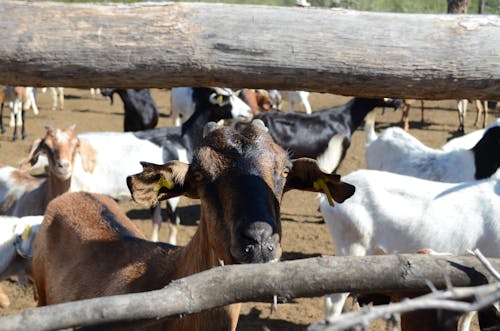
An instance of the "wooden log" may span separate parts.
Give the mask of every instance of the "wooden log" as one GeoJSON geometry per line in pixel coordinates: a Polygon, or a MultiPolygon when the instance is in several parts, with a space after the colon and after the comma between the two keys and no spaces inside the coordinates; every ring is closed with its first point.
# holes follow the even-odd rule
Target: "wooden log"
{"type": "Polygon", "coordinates": [[[0,83],[11,85],[138,88],[146,87],[201,86],[295,89],[367,97],[384,96],[433,99],[466,98],[500,100],[500,17],[495,15],[432,15],[362,12],[336,9],[193,3],[83,4],[40,2],[0,1],[0,83]]]}
{"type": "MultiPolygon", "coordinates": [[[[238,302],[255,301],[272,302],[272,296],[276,295],[283,300],[299,297],[312,297],[335,292],[429,291],[426,281],[430,281],[438,288],[446,288],[446,277],[453,286],[459,287],[479,285],[496,280],[475,257],[434,256],[414,254],[355,257],[322,257],[276,263],[245,265],[234,265],[215,268],[175,281],[163,289],[149,292],[93,299],[26,310],[21,313],[0,318],[0,330],[28,330],[34,327],[38,330],[52,330],[85,325],[92,325],[120,321],[133,321],[143,319],[156,319],[167,316],[176,316],[197,312],[238,302]]],[[[490,259],[494,268],[500,268],[500,259],[490,259]]]]}

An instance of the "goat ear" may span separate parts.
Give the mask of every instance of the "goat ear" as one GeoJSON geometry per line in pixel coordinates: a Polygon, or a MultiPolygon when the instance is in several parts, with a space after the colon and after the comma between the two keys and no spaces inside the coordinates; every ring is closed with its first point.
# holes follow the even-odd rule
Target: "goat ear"
{"type": "Polygon", "coordinates": [[[43,151],[44,139],[40,138],[39,138],[34,141],[34,142],[30,150],[28,157],[23,161],[21,163],[19,168],[23,171],[27,171],[28,170],[34,165],[37,163],[39,156],[43,151]]]}
{"type": "Polygon", "coordinates": [[[341,203],[353,195],[355,191],[355,187],[352,185],[341,181],[340,175],[326,173],[321,171],[316,161],[308,158],[301,158],[292,161],[293,166],[287,177],[287,181],[285,187],[285,191],[293,189],[315,192],[322,192],[331,197],[337,202],[341,203]]]}
{"type": "Polygon", "coordinates": [[[188,176],[189,164],[178,161],[171,161],[163,165],[158,165],[145,162],[140,162],[144,170],[140,173],[133,175],[127,177],[127,184],[133,198],[136,202],[150,206],[155,205],[159,201],[164,200],[178,196],[183,195],[193,198],[197,198],[196,193],[190,192],[188,176]]]}
{"type": "Polygon", "coordinates": [[[80,140],[79,143],[78,151],[80,155],[81,160],[84,171],[89,173],[93,173],[96,164],[97,154],[96,150],[94,149],[92,145],[83,140],[80,140]]]}

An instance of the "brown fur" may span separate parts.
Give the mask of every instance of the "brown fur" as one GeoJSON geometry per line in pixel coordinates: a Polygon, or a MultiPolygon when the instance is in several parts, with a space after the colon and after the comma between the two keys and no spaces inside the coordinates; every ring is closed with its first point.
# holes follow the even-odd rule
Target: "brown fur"
{"type": "Polygon", "coordinates": [[[256,91],[251,89],[243,89],[239,92],[238,96],[249,106],[251,110],[253,115],[256,115],[263,112],[272,111],[273,109],[273,105],[271,99],[268,94],[266,94],[260,91],[256,91]]]}
{"type": "Polygon", "coordinates": [[[22,191],[15,194],[8,194],[4,200],[0,202],[0,209],[4,215],[18,216],[19,217],[30,215],[39,215],[43,214],[49,202],[54,198],[69,190],[74,161],[76,154],[79,150],[80,144],[73,127],[64,130],[48,128],[45,138],[36,140],[31,150],[28,160],[21,165],[20,169],[12,172],[11,177],[17,188],[22,187],[22,191]],[[42,179],[31,176],[27,171],[30,165],[35,164],[42,153],[47,154],[49,163],[49,173],[47,178],[42,179]],[[67,134],[69,140],[59,140],[58,137],[63,133],[67,134]]]}
{"type": "MultiPolygon", "coordinates": [[[[224,264],[266,262],[278,259],[281,255],[279,213],[279,207],[288,172],[282,170],[292,165],[286,154],[261,128],[250,126],[243,133],[229,129],[216,129],[208,134],[190,166],[174,160],[162,166],[143,163],[144,172],[128,177],[127,182],[135,200],[150,205],[181,194],[194,198],[200,198],[201,214],[198,229],[188,244],[183,248],[146,241],[114,201],[101,195],[82,193],[67,193],[49,203],[43,224],[36,237],[33,270],[39,306],[101,296],[152,290],[162,288],[173,280],[224,264]]],[[[181,318],[163,319],[147,330],[236,330],[240,304],[234,304],[181,318]]],[[[314,191],[313,182],[319,177],[337,184],[332,190],[344,190],[352,195],[354,190],[351,185],[340,182],[338,176],[313,171],[309,174],[301,171],[294,175],[294,185],[288,185],[287,189],[297,188],[314,191]]],[[[144,325],[134,324],[133,330],[146,329],[144,325]]]]}
{"type": "MultiPolygon", "coordinates": [[[[402,122],[404,130],[409,132],[409,112],[412,104],[416,102],[418,100],[412,99],[403,99],[402,114],[401,122],[402,122]]],[[[420,99],[421,107],[421,122],[423,125],[424,121],[424,101],[420,99]]]]}

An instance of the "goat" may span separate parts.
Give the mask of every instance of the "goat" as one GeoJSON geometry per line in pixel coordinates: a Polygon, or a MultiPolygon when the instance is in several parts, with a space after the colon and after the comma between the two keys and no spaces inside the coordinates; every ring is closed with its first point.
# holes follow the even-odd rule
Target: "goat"
{"type": "Polygon", "coordinates": [[[90,88],[90,94],[92,98],[94,98],[99,95],[101,94],[101,89],[99,88],[90,88]]]}
{"type": "Polygon", "coordinates": [[[74,127],[74,125],[64,130],[48,127],[45,137],[36,141],[33,146],[29,156],[20,169],[5,165],[0,167],[0,214],[20,217],[31,215],[42,215],[48,203],[54,198],[70,189],[71,179],[76,155],[79,154],[85,171],[91,171],[93,165],[92,154],[87,152],[88,148],[77,136],[74,127]],[[47,178],[35,178],[25,171],[29,164],[35,164],[42,153],[47,156],[49,165],[47,178]]]}
{"type": "MultiPolygon", "coordinates": [[[[9,216],[0,216],[0,281],[4,280],[11,276],[17,276],[19,283],[24,284],[27,279],[32,280],[31,269],[31,258],[33,255],[33,246],[35,235],[43,220],[43,216],[26,216],[21,218],[9,216]]],[[[10,300],[0,286],[0,308],[7,308],[10,304],[10,300]]]]}
{"type": "Polygon", "coordinates": [[[444,145],[441,148],[441,150],[446,151],[450,151],[460,149],[472,149],[479,141],[483,137],[485,132],[490,128],[500,126],[500,119],[496,119],[496,120],[489,125],[489,126],[484,129],[480,129],[472,132],[463,136],[457,137],[450,140],[444,145]]]}
{"type": "Polygon", "coordinates": [[[365,116],[376,107],[388,106],[399,107],[401,100],[353,98],[344,105],[337,107],[314,112],[310,115],[296,113],[270,112],[257,115],[253,118],[262,119],[274,140],[295,158],[304,157],[319,159],[328,159],[321,163],[326,167],[325,171],[332,172],[336,170],[344,158],[349,147],[352,134],[361,124],[365,116]]]}
{"type": "MultiPolygon", "coordinates": [[[[195,111],[196,105],[199,102],[200,88],[186,87],[171,88],[171,111],[175,126],[179,126],[190,118],[195,111]]],[[[235,109],[236,113],[239,109],[243,109],[242,101],[235,92],[227,88],[210,88],[217,92],[217,94],[211,94],[209,102],[212,104],[218,104],[223,107],[226,104],[232,104],[236,106],[235,109]]],[[[237,118],[239,115],[235,113],[233,118],[237,118]]],[[[244,117],[248,117],[246,114],[244,117]]]]}
{"type": "Polygon", "coordinates": [[[281,102],[286,100],[289,104],[289,112],[294,114],[294,105],[302,103],[304,107],[307,114],[312,114],[312,109],[308,100],[309,95],[310,93],[306,91],[297,91],[271,90],[270,92],[274,97],[272,99],[279,100],[278,109],[282,110],[281,102]],[[279,93],[279,97],[277,96],[279,93]]]}
{"type": "MultiPolygon", "coordinates": [[[[96,163],[93,171],[89,173],[78,164],[75,165],[71,185],[71,191],[84,191],[105,194],[117,199],[129,199],[130,195],[125,182],[126,177],[141,170],[139,161],[145,161],[155,163],[167,162],[174,159],[179,159],[185,162],[191,161],[194,150],[201,142],[203,127],[208,121],[217,121],[228,118],[238,118],[249,119],[251,115],[250,108],[229,90],[217,88],[190,88],[192,94],[189,99],[193,103],[192,107],[195,111],[188,121],[180,127],[167,127],[135,132],[92,132],[79,134],[80,139],[91,145],[96,151],[96,163]]],[[[180,198],[174,198],[167,201],[167,216],[169,220],[170,234],[168,242],[175,245],[176,237],[176,224],[180,223],[175,211],[180,198]]],[[[162,221],[161,210],[159,205],[152,209],[153,228],[152,241],[158,240],[158,234],[162,221]]]]}
{"type": "Polygon", "coordinates": [[[123,89],[105,88],[100,90],[102,95],[110,98],[112,105],[114,92],[118,94],[122,100],[124,107],[124,132],[145,130],[154,128],[158,124],[159,114],[155,103],[150,93],[149,89],[123,89]]]}
{"type": "Polygon", "coordinates": [[[6,131],[3,124],[3,114],[5,103],[12,103],[13,110],[10,117],[10,126],[14,127],[13,138],[14,141],[18,139],[17,126],[21,126],[21,133],[22,139],[26,139],[27,135],[26,133],[24,119],[26,110],[32,107],[35,115],[39,113],[34,97],[33,87],[7,86],[0,87],[0,130],[3,135],[6,131]]]}
{"type": "MultiPolygon", "coordinates": [[[[483,100],[476,100],[471,101],[476,107],[477,112],[475,121],[474,126],[478,126],[480,116],[482,115],[483,118],[482,123],[482,127],[485,128],[486,124],[488,110],[488,106],[487,101],[483,100]]],[[[467,111],[468,104],[469,100],[467,99],[461,99],[457,101],[457,106],[459,121],[459,125],[458,132],[463,134],[465,131],[464,127],[465,123],[465,118],[467,111]]]]}
{"type": "MultiPolygon", "coordinates": [[[[181,195],[201,199],[201,214],[198,229],[188,244],[183,248],[147,241],[114,201],[103,196],[80,193],[69,193],[58,198],[49,205],[44,222],[36,237],[33,270],[39,306],[95,297],[160,289],[173,280],[223,264],[246,263],[265,263],[279,260],[281,253],[280,203],[283,193],[291,189],[297,189],[317,192],[314,183],[319,180],[327,184],[336,201],[342,202],[354,193],[354,187],[339,180],[341,176],[322,173],[314,160],[306,159],[290,160],[285,151],[274,143],[261,122],[257,121],[240,132],[230,128],[218,128],[215,123],[209,123],[203,131],[204,138],[190,165],[176,160],[160,166],[142,162],[144,171],[126,178],[134,201],[153,206],[159,201],[181,195]],[[57,240],[62,234],[65,240],[57,240]],[[100,251],[106,253],[96,255],[100,251]]],[[[235,330],[239,313],[239,303],[179,318],[160,319],[154,329],[183,330],[235,330]]],[[[138,322],[134,329],[142,329],[138,322]]]]}
{"type": "MultiPolygon", "coordinates": [[[[409,112],[412,104],[416,102],[418,100],[412,99],[402,99],[403,104],[402,109],[402,115],[401,122],[405,131],[409,131],[409,112]]],[[[421,107],[421,122],[423,125],[424,121],[424,101],[420,99],[421,107]]]]}
{"type": "MultiPolygon", "coordinates": [[[[51,110],[54,111],[58,110],[63,110],[64,108],[64,88],[62,87],[51,87],[49,88],[48,88],[51,94],[52,104],[51,110]]],[[[43,89],[42,87],[42,93],[44,93],[48,90],[45,86],[43,89]]]]}
{"type": "Polygon", "coordinates": [[[237,96],[245,102],[249,106],[251,110],[253,115],[256,115],[260,113],[265,112],[271,111],[275,109],[272,100],[269,95],[269,93],[265,90],[242,89],[237,92],[237,96]]]}
{"type": "MultiPolygon", "coordinates": [[[[377,170],[358,170],[342,178],[356,187],[356,194],[344,203],[331,209],[324,196],[320,196],[320,209],[332,236],[336,255],[346,255],[363,256],[368,254],[393,253],[413,253],[424,247],[441,252],[448,252],[455,255],[464,255],[468,249],[479,248],[486,256],[500,257],[500,197],[499,193],[500,181],[495,179],[474,180],[457,184],[437,182],[377,170]]],[[[326,298],[326,316],[340,314],[348,293],[331,295],[326,298]]]]}
{"type": "Polygon", "coordinates": [[[427,147],[414,137],[399,127],[390,127],[377,137],[374,130],[374,114],[370,114],[367,118],[365,124],[365,132],[367,140],[366,152],[366,161],[368,169],[388,171],[400,174],[418,177],[424,179],[447,182],[460,182],[487,178],[494,175],[500,177],[500,173],[495,174],[500,166],[500,127],[493,127],[487,130],[484,135],[472,149],[461,149],[448,152],[427,147]]]}

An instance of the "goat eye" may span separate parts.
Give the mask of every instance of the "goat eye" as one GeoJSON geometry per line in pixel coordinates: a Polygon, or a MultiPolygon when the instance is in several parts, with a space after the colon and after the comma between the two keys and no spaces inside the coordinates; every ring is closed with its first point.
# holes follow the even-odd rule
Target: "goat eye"
{"type": "Polygon", "coordinates": [[[286,178],[288,175],[290,171],[290,169],[288,168],[284,168],[282,171],[281,175],[286,178]]]}
{"type": "Polygon", "coordinates": [[[195,181],[199,182],[203,181],[203,177],[202,173],[198,172],[196,172],[195,171],[194,176],[195,181]]]}

